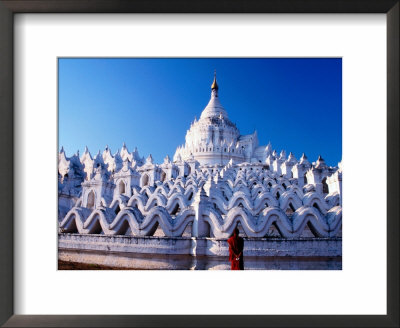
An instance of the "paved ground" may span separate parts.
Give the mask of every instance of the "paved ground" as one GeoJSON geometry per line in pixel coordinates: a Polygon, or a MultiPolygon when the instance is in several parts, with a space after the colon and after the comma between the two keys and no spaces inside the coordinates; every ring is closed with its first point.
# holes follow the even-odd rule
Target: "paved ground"
{"type": "Polygon", "coordinates": [[[86,264],[84,263],[70,262],[58,260],[58,270],[134,270],[136,269],[127,268],[123,268],[106,266],[95,264],[86,264]]]}

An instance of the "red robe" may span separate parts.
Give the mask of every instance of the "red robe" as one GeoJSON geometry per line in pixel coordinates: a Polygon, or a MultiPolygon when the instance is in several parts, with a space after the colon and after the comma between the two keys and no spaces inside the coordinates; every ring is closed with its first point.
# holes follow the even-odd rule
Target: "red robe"
{"type": "Polygon", "coordinates": [[[233,236],[228,239],[229,249],[229,259],[231,262],[231,270],[244,270],[243,254],[244,242],[243,238],[239,237],[239,236],[234,234],[233,236]],[[236,260],[236,258],[239,258],[239,261],[236,260]]]}

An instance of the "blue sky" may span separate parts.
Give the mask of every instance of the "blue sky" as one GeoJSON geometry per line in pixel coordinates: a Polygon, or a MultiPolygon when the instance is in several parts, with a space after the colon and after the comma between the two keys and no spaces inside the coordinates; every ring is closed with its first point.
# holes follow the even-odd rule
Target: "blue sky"
{"type": "Polygon", "coordinates": [[[63,146],[68,157],[78,150],[82,153],[87,144],[92,156],[109,145],[114,154],[125,142],[130,152],[137,146],[140,155],[146,157],[151,153],[156,162],[161,162],[167,153],[172,158],[177,146],[183,144],[186,132],[195,117],[199,118],[210,97],[210,86],[216,68],[220,101],[227,111],[229,117],[237,126],[242,134],[248,134],[257,129],[260,145],[266,145],[270,141],[273,148],[279,152],[283,149],[294,154],[298,159],[304,151],[311,162],[315,161],[320,153],[329,165],[336,165],[342,158],[342,59],[326,58],[295,59],[246,58],[152,59],[123,58],[119,59],[92,59],[61,58],[59,64],[59,147],[63,146]]]}

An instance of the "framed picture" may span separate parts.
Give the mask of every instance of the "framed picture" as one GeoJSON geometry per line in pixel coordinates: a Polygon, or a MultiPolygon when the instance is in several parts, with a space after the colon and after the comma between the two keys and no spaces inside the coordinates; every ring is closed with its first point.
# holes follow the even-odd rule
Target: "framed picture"
{"type": "Polygon", "coordinates": [[[229,269],[264,270],[340,270],[342,266],[341,209],[342,159],[342,58],[108,58],[58,58],[59,162],[58,220],[60,227],[58,243],[59,270],[99,269],[198,270],[225,270],[229,269]],[[89,150],[106,147],[96,154],[89,150]],[[80,153],[71,154],[71,149],[80,149],[80,153]],[[329,122],[329,130],[320,122],[329,122]],[[315,135],[319,136],[319,143],[315,144],[315,135]],[[148,103],[156,94],[158,99],[148,103]],[[97,143],[101,138],[106,146],[97,143]],[[88,147],[83,148],[82,139],[88,147]]]}
{"type": "MultiPolygon", "coordinates": [[[[2,156],[1,161],[3,215],[0,224],[2,250],[1,303],[1,322],[8,326],[46,326],[66,324],[72,326],[131,326],[162,325],[191,326],[203,325],[270,326],[327,325],[398,326],[398,184],[398,81],[399,5],[397,1],[387,2],[353,2],[339,6],[335,1],[301,4],[295,1],[262,4],[234,2],[230,4],[193,4],[189,9],[179,2],[174,3],[98,2],[87,3],[2,1],[1,21],[6,25],[1,37],[2,47],[11,51],[1,53],[3,82],[1,142],[4,150],[13,155],[14,161],[2,156]],[[78,55],[85,57],[181,57],[303,57],[338,57],[343,61],[343,155],[345,166],[344,207],[346,215],[344,233],[343,270],[325,274],[320,271],[292,271],[285,277],[281,271],[244,272],[242,276],[212,273],[167,271],[163,272],[121,271],[117,274],[110,271],[83,272],[57,271],[56,248],[48,247],[56,242],[51,217],[58,199],[51,190],[54,152],[60,153],[55,137],[61,129],[61,112],[55,114],[57,107],[57,66],[61,59],[78,55]],[[359,163],[360,155],[374,148],[387,150],[386,158],[378,163],[385,166],[374,180],[373,202],[365,203],[369,196],[368,169],[359,163]],[[132,13],[136,15],[75,16],[71,23],[68,16],[14,15],[15,13],[50,13],[77,12],[132,13]],[[308,13],[382,13],[376,16],[340,16],[340,22],[335,21],[335,16],[302,16],[308,13]],[[230,286],[241,286],[234,294],[238,299],[252,299],[234,311],[227,300],[230,294],[230,286]],[[193,16],[146,15],[152,13],[205,13],[193,16]],[[316,298],[309,291],[318,287],[330,291],[316,298]],[[105,308],[100,301],[120,297],[119,301],[105,308]],[[206,13],[240,13],[234,16],[206,15],[206,13]],[[302,15],[287,17],[276,13],[297,13],[302,15]],[[372,268],[364,269],[372,257],[372,268]],[[320,29],[316,29],[315,19],[319,19],[320,29]],[[323,287],[322,281],[330,281],[329,286],[323,287]],[[349,137],[355,130],[359,138],[349,137]],[[357,40],[357,48],[353,46],[351,40],[357,40]],[[346,53],[344,43],[352,50],[346,53]]],[[[211,97],[218,92],[217,81],[213,80],[211,97]]],[[[139,183],[152,182],[145,171],[139,183]]],[[[329,119],[323,119],[325,128],[330,128],[329,119]]],[[[179,150],[177,157],[187,155],[185,150],[179,150]]],[[[115,190],[125,193],[127,184],[115,190]]],[[[59,227],[68,230],[73,226],[66,224],[59,227]]],[[[86,207],[91,205],[89,191],[86,207]]],[[[61,183],[69,178],[62,174],[61,183]]]]}

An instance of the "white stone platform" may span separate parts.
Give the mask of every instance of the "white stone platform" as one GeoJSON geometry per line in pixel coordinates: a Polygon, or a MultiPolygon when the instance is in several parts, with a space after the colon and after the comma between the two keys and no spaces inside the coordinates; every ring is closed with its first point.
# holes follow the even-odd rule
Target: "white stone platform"
{"type": "MultiPolygon", "coordinates": [[[[116,267],[138,269],[230,269],[228,258],[228,245],[226,239],[185,237],[146,237],[69,234],[59,233],[59,260],[83,263],[93,263],[116,267]]],[[[244,238],[245,242],[244,256],[245,264],[245,269],[304,269],[323,270],[341,269],[342,238],[297,238],[293,239],[279,238],[244,238]]]]}

